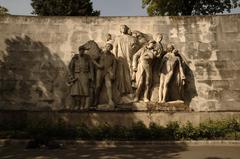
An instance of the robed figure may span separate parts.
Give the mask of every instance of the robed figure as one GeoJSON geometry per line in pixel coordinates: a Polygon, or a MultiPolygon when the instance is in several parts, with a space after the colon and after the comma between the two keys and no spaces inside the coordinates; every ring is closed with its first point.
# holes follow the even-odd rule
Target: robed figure
{"type": "Polygon", "coordinates": [[[132,59],[133,55],[135,52],[136,43],[136,39],[132,36],[128,34],[128,32],[129,28],[125,25],[122,25],[120,31],[121,35],[117,36],[114,42],[114,47],[113,52],[116,57],[117,61],[116,83],[117,88],[119,91],[121,95],[127,94],[131,94],[132,92],[131,80],[132,68],[132,59]]]}

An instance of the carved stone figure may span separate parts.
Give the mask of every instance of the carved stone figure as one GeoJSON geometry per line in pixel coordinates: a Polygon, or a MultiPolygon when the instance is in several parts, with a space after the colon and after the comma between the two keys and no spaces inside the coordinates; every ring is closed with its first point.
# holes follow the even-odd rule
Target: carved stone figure
{"type": "Polygon", "coordinates": [[[103,53],[100,58],[98,62],[94,60],[93,61],[93,62],[97,68],[96,75],[96,86],[95,101],[95,105],[99,104],[98,103],[99,94],[102,87],[103,82],[104,82],[107,90],[108,102],[109,105],[113,107],[114,107],[114,105],[112,93],[112,82],[115,78],[115,76],[116,62],[115,57],[111,51],[113,48],[112,44],[109,43],[108,42],[103,50],[103,53]]]}
{"type": "MultiPolygon", "coordinates": [[[[170,91],[175,91],[179,93],[177,94],[182,94],[181,91],[183,90],[182,88],[185,84],[186,77],[184,71],[182,64],[182,60],[181,56],[179,56],[178,50],[176,50],[172,44],[168,44],[167,47],[167,53],[164,55],[160,65],[160,77],[159,96],[159,103],[163,103],[167,101],[167,100],[171,100],[171,94],[173,94],[176,92],[172,92],[170,91]],[[174,90],[170,89],[172,83],[178,83],[178,84],[174,90]]],[[[181,98],[183,97],[178,97],[181,98]]]]}
{"type": "Polygon", "coordinates": [[[106,43],[114,44],[113,43],[112,35],[109,33],[107,33],[106,36],[106,43]]]}
{"type": "Polygon", "coordinates": [[[139,100],[142,89],[145,88],[144,95],[144,102],[148,102],[149,101],[148,97],[151,86],[152,78],[152,62],[156,52],[154,52],[154,48],[156,43],[156,41],[152,40],[150,41],[149,41],[147,46],[145,46],[136,53],[133,57],[133,69],[136,73],[135,80],[136,78],[136,95],[134,100],[135,102],[139,100]]]}
{"type": "Polygon", "coordinates": [[[84,45],[83,43],[82,47],[85,48],[85,52],[83,52],[87,55],[92,59],[97,59],[99,58],[101,54],[100,55],[101,50],[98,45],[94,40],[91,40],[87,41],[84,45]]]}
{"type": "Polygon", "coordinates": [[[164,49],[162,44],[163,36],[162,34],[158,33],[157,33],[155,37],[156,44],[154,50],[158,51],[157,52],[157,55],[155,55],[159,58],[162,58],[164,54],[164,49]]]}
{"type": "Polygon", "coordinates": [[[135,29],[132,33],[132,36],[136,38],[137,40],[139,49],[143,47],[145,45],[147,45],[148,41],[152,40],[152,38],[148,35],[136,30],[135,29]]]}
{"type": "Polygon", "coordinates": [[[118,70],[116,76],[117,81],[116,82],[117,87],[121,94],[128,94],[132,93],[131,81],[132,67],[132,57],[135,52],[134,51],[136,47],[136,39],[132,36],[129,35],[129,28],[125,25],[121,25],[120,30],[121,35],[117,36],[114,43],[114,48],[113,52],[117,59],[117,66],[118,70]]]}
{"type": "MultiPolygon", "coordinates": [[[[154,101],[159,100],[160,103],[170,101],[183,100],[185,103],[191,88],[188,83],[192,77],[189,74],[187,62],[183,55],[175,49],[173,45],[169,44],[165,50],[162,44],[163,35],[159,33],[155,35],[154,40],[150,40],[142,33],[138,31],[131,32],[130,29],[125,25],[121,25],[121,35],[117,36],[113,42],[111,34],[106,34],[106,44],[103,49],[99,48],[97,43],[92,40],[88,41],[83,45],[79,47],[79,54],[74,55],[69,65],[70,75],[68,83],[71,87],[70,94],[73,99],[75,108],[78,109],[88,108],[90,106],[98,106],[99,109],[107,106],[107,109],[111,109],[115,107],[115,104],[123,104],[137,102],[143,97],[144,102],[154,101]],[[135,95],[132,89],[136,88],[135,95]],[[106,87],[106,93],[102,92],[106,87]],[[160,78],[158,77],[158,73],[160,73],[160,78]],[[114,53],[111,52],[113,49],[114,53]]],[[[153,39],[151,35],[149,39],[153,39]]]]}
{"type": "Polygon", "coordinates": [[[87,108],[89,107],[89,103],[87,100],[87,99],[90,95],[89,90],[90,81],[93,80],[93,70],[92,63],[89,57],[85,53],[84,55],[85,48],[83,47],[79,47],[79,54],[76,54],[72,59],[69,65],[70,76],[70,81],[68,82],[71,86],[70,95],[72,96],[74,103],[74,107],[77,109],[82,109],[87,108]]]}

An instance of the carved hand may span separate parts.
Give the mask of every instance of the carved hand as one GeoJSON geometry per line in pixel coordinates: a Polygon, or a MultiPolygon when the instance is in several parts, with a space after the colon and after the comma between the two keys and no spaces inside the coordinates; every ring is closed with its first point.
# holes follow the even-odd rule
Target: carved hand
{"type": "Polygon", "coordinates": [[[133,71],[136,72],[137,72],[137,68],[135,67],[133,67],[133,71]]]}
{"type": "Polygon", "coordinates": [[[182,79],[182,84],[183,86],[186,85],[186,80],[184,79],[182,79]]]}
{"type": "Polygon", "coordinates": [[[116,79],[115,78],[114,74],[110,71],[109,70],[110,79],[112,80],[116,79]]]}

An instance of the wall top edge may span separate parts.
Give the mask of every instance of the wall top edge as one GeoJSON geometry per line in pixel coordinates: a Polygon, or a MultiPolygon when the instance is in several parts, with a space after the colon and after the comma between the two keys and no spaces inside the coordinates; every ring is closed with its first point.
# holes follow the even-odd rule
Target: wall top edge
{"type": "Polygon", "coordinates": [[[226,14],[224,15],[209,15],[193,16],[42,16],[26,15],[10,15],[0,16],[0,18],[94,18],[92,19],[99,18],[130,18],[180,18],[178,19],[185,18],[195,18],[214,17],[226,17],[239,16],[240,18],[240,14],[226,14]]]}

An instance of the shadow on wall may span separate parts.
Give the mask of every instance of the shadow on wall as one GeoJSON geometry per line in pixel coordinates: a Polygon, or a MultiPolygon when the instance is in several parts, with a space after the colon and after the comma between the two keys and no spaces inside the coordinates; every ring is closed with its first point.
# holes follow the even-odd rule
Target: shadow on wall
{"type": "Polygon", "coordinates": [[[57,158],[61,159],[72,158],[91,158],[98,159],[109,158],[113,159],[117,158],[132,159],[176,159],[180,157],[180,153],[187,150],[187,146],[184,144],[162,145],[146,144],[148,145],[142,144],[138,144],[115,144],[107,145],[89,144],[91,145],[86,144],[82,144],[78,146],[70,146],[66,149],[54,150],[55,151],[43,150],[39,151],[33,150],[23,150],[22,145],[20,148],[12,147],[5,147],[1,148],[0,157],[3,158],[13,159],[18,158],[18,159],[33,158],[33,159],[42,158],[54,159],[57,158]],[[44,156],[43,154],[44,151],[44,156]]]}
{"type": "Polygon", "coordinates": [[[183,95],[185,103],[188,105],[190,105],[191,102],[194,97],[198,96],[198,95],[195,83],[195,78],[193,72],[188,65],[185,65],[185,66],[184,70],[185,68],[186,79],[186,83],[187,83],[184,87],[183,95]]]}
{"type": "MultiPolygon", "coordinates": [[[[56,113],[49,113],[43,110],[63,110],[67,109],[66,105],[71,106],[72,101],[69,93],[70,89],[67,87],[66,82],[68,78],[68,71],[66,66],[57,54],[52,53],[44,44],[38,41],[34,41],[28,36],[21,37],[17,36],[17,37],[6,39],[5,42],[7,46],[2,59],[0,62],[0,110],[37,110],[44,111],[46,115],[39,114],[39,116],[34,113],[30,113],[31,116],[19,113],[12,119],[15,120],[20,118],[20,121],[26,120],[30,120],[39,118],[39,120],[47,119],[58,120],[59,117],[53,115],[56,113]]],[[[94,122],[102,123],[113,120],[106,115],[89,114],[81,115],[81,118],[78,118],[78,112],[71,114],[65,114],[60,117],[69,123],[78,123],[89,121],[89,125],[94,125],[94,122]]],[[[123,118],[131,123],[135,120],[135,114],[123,118]]],[[[121,123],[122,122],[118,120],[123,117],[120,115],[116,120],[121,123]]],[[[6,122],[9,117],[7,113],[6,118],[6,122]]],[[[5,122],[4,117],[1,122],[5,122]]]]}
{"type": "Polygon", "coordinates": [[[65,65],[58,55],[51,53],[49,49],[42,43],[37,41],[33,41],[29,36],[21,37],[17,36],[17,37],[4,40],[7,46],[6,53],[3,58],[3,61],[0,61],[1,83],[0,89],[1,95],[0,97],[1,99],[0,107],[3,109],[7,108],[8,109],[25,109],[29,110],[37,108],[42,108],[46,109],[53,108],[57,108],[63,104],[61,103],[65,103],[64,98],[62,98],[66,96],[67,88],[64,83],[67,75],[67,70],[65,65]]]}

